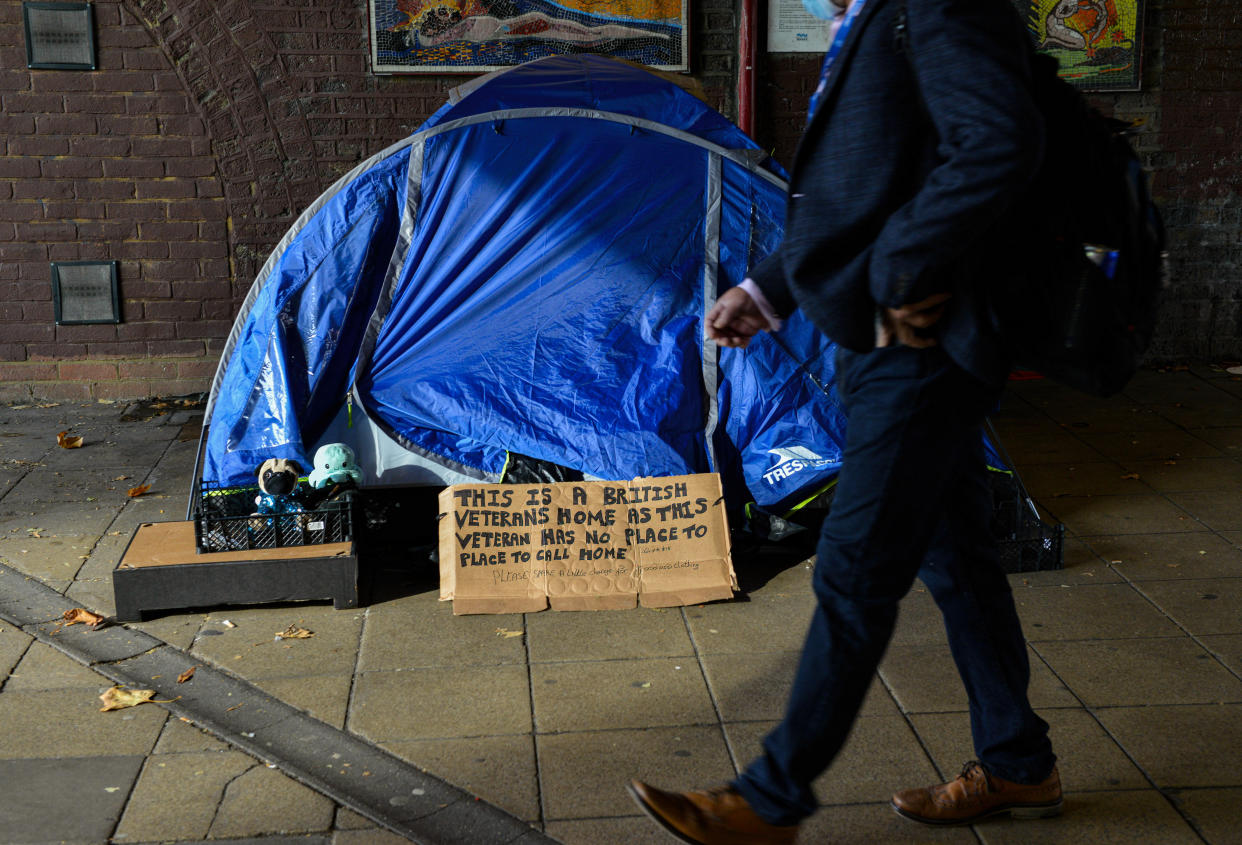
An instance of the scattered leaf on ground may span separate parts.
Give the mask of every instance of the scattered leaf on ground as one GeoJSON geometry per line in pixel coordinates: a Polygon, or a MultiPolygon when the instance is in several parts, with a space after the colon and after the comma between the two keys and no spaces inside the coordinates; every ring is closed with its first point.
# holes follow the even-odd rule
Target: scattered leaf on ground
{"type": "Polygon", "coordinates": [[[1140,477],[1139,473],[1135,472],[1124,474],[1119,478],[1125,480],[1138,480],[1140,477]]]}
{"type": "Polygon", "coordinates": [[[178,675],[177,680],[178,684],[184,683],[189,680],[194,676],[197,666],[192,666],[178,675]]]}
{"type": "Polygon", "coordinates": [[[80,623],[93,627],[97,627],[103,623],[105,618],[101,615],[88,611],[83,608],[74,608],[64,612],[62,616],[64,626],[80,623]]]}
{"type": "Polygon", "coordinates": [[[121,475],[114,478],[113,481],[118,481],[129,480],[131,477],[127,475],[121,475]]]}
{"type": "Polygon", "coordinates": [[[512,631],[505,628],[496,628],[495,632],[498,637],[507,638],[519,637],[523,635],[524,632],[520,630],[512,631]]]}
{"type": "Polygon", "coordinates": [[[114,686],[98,697],[106,705],[100,708],[101,712],[127,708],[143,703],[152,701],[156,691],[147,689],[139,690],[130,690],[118,686],[114,686]]]}
{"type": "Polygon", "coordinates": [[[68,431],[63,431],[58,434],[57,441],[59,446],[66,449],[79,448],[83,445],[83,437],[70,435],[68,431]]]}
{"type": "Polygon", "coordinates": [[[151,488],[151,484],[147,484],[132,488],[127,491],[127,495],[132,498],[135,498],[144,495],[151,488]]]}
{"type": "Polygon", "coordinates": [[[284,639],[300,639],[309,638],[314,636],[313,632],[306,629],[297,627],[292,624],[283,631],[275,635],[277,640],[284,639]]]}

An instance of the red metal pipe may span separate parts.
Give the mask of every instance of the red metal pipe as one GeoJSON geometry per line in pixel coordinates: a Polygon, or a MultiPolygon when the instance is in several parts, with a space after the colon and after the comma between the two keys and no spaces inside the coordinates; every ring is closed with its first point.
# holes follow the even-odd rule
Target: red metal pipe
{"type": "Polygon", "coordinates": [[[747,135],[754,137],[754,96],[756,53],[756,12],[757,0],[742,0],[739,31],[738,64],[738,72],[736,92],[737,108],[737,124],[747,135]]]}

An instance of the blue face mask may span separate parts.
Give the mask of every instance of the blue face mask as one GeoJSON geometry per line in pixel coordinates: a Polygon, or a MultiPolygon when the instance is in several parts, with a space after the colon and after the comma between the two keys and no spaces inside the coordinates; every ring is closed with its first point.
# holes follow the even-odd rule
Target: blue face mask
{"type": "Polygon", "coordinates": [[[806,12],[816,18],[824,20],[831,20],[835,17],[839,10],[838,6],[831,2],[831,0],[802,0],[802,4],[806,12]]]}

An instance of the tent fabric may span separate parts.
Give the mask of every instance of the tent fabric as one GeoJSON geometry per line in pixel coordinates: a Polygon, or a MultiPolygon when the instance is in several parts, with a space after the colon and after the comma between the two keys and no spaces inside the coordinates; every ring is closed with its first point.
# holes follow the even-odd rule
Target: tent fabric
{"type": "Polygon", "coordinates": [[[584,55],[543,59],[473,81],[411,135],[352,170],[307,209],[264,265],[233,328],[211,390],[201,478],[224,487],[252,483],[255,468],[268,457],[290,458],[309,468],[316,445],[339,440],[354,445],[368,485],[502,480],[511,452],[563,466],[595,479],[720,471],[730,504],[785,509],[826,484],[839,468],[842,419],[833,390],[833,345],[796,313],[778,334],[758,337],[746,350],[718,349],[705,339],[703,317],[719,292],[742,281],[747,267],[771,252],[780,240],[785,194],[784,172],[733,124],[682,88],[629,63],[584,55]]]}

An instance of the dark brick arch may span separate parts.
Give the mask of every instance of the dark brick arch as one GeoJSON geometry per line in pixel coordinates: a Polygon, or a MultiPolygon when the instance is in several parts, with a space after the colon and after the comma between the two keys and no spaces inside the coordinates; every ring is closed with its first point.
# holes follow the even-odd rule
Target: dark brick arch
{"type": "Polygon", "coordinates": [[[218,167],[228,208],[228,236],[235,296],[242,296],[269,251],[300,212],[321,191],[314,146],[300,95],[258,13],[251,4],[236,2],[217,3],[210,0],[123,0],[124,7],[145,27],[168,58],[203,119],[218,167]]]}

